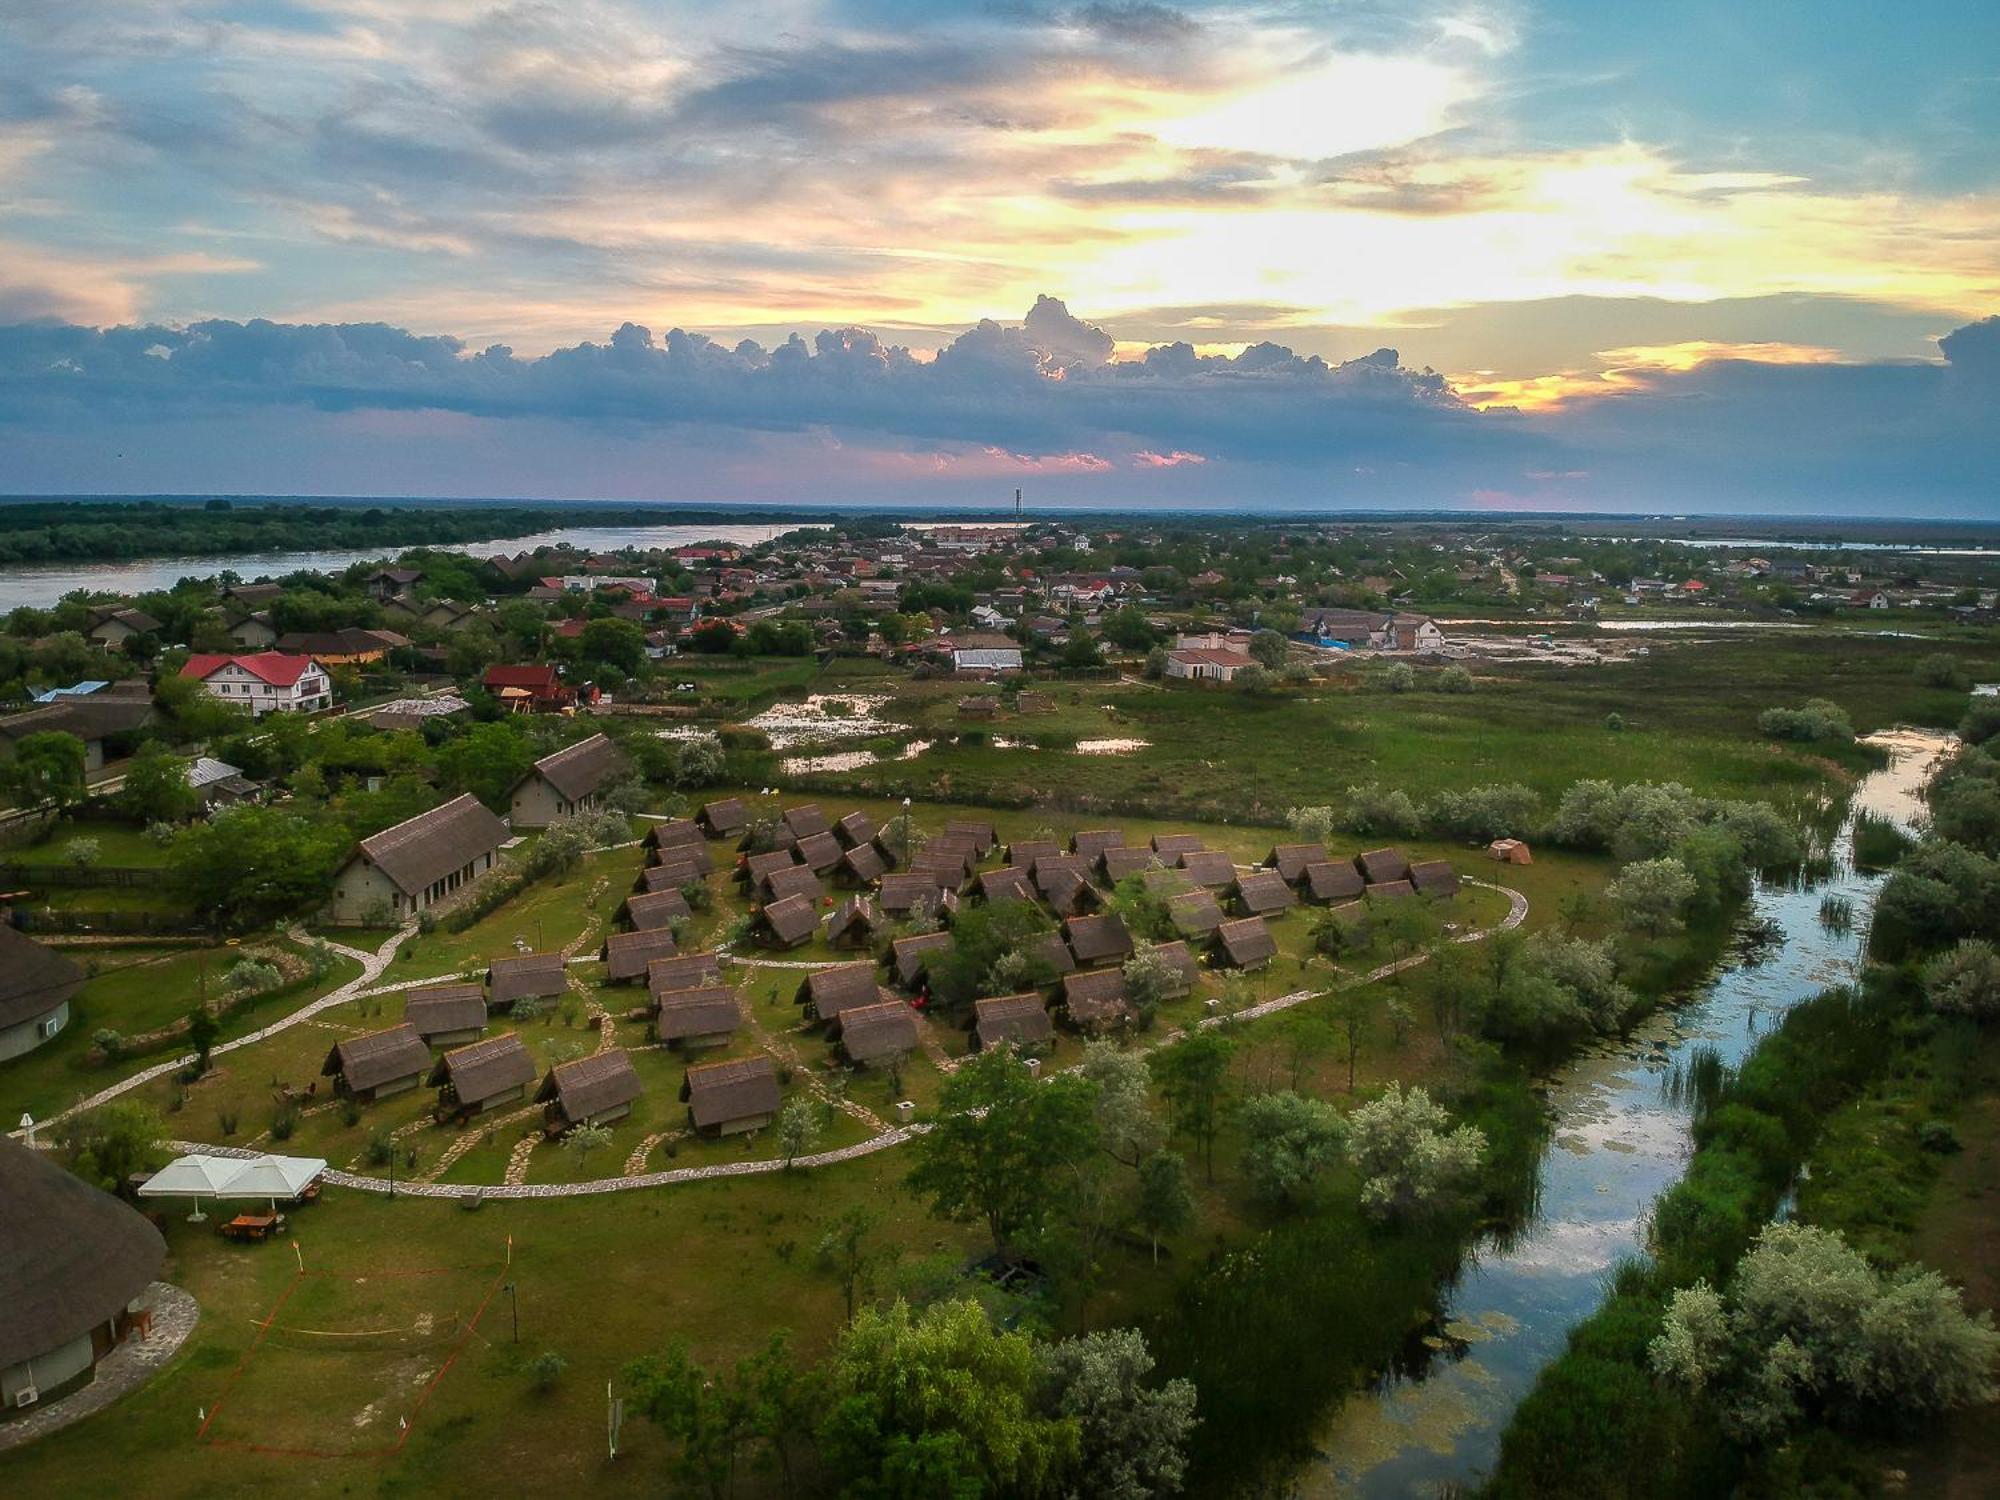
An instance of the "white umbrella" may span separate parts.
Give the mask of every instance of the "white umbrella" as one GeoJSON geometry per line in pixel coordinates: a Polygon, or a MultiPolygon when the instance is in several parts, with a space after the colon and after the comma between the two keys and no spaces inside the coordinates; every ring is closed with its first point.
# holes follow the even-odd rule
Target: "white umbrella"
{"type": "Polygon", "coordinates": [[[325,1159],[292,1157],[265,1154],[238,1164],[241,1170],[227,1181],[221,1196],[232,1198],[266,1197],[275,1215],[278,1199],[296,1200],[313,1181],[325,1171],[328,1165],[325,1159]]]}
{"type": "Polygon", "coordinates": [[[137,1190],[140,1197],[185,1197],[194,1199],[195,1209],[188,1222],[204,1222],[205,1218],[200,1209],[200,1197],[217,1197],[232,1179],[241,1172],[244,1163],[239,1159],[195,1153],[172,1160],[137,1190]]]}

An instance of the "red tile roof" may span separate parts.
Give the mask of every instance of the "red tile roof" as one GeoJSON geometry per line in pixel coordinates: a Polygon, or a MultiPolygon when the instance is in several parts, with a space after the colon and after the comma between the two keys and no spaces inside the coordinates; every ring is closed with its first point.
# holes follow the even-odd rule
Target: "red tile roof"
{"type": "Polygon", "coordinates": [[[262,680],[275,686],[291,687],[314,664],[313,657],[273,651],[247,654],[206,653],[191,655],[178,675],[203,681],[226,666],[235,664],[262,680]]]}

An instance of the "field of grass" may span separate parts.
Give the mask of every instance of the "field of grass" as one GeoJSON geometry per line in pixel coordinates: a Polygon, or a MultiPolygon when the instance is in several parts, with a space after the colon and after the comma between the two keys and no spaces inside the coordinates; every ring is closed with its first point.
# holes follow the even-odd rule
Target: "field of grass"
{"type": "Polygon", "coordinates": [[[98,845],[98,865],[121,868],[157,868],[165,866],[168,850],[145,836],[144,828],[136,824],[95,821],[65,821],[48,836],[34,843],[0,847],[0,863],[34,865],[61,865],[70,862],[66,846],[76,840],[92,840],[98,845]]]}

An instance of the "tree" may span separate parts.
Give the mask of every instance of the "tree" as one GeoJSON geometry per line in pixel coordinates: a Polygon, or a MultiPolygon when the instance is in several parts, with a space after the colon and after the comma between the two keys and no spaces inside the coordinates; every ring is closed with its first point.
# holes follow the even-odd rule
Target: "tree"
{"type": "Polygon", "coordinates": [[[1093,1110],[1099,1145],[1114,1161],[1136,1169],[1146,1158],[1158,1151],[1162,1137],[1161,1125],[1153,1111],[1149,1093],[1149,1075],[1144,1059],[1106,1039],[1087,1042],[1079,1074],[1093,1089],[1093,1110]]]}
{"type": "Polygon", "coordinates": [[[1250,655],[1262,666],[1269,671],[1276,672],[1282,669],[1286,660],[1288,647],[1285,637],[1275,630],[1262,629],[1253,634],[1247,648],[1250,655]]]}
{"type": "Polygon", "coordinates": [[[290,913],[324,895],[332,873],[349,841],[344,829],[317,825],[285,809],[245,805],[221,811],[205,822],[190,825],[177,836],[167,858],[177,889],[194,908],[210,914],[219,925],[245,926],[290,913]]]}
{"type": "Polygon", "coordinates": [[[155,740],[142,745],[128,763],[118,802],[127,815],[144,822],[178,823],[190,817],[201,805],[201,798],[188,783],[189,762],[177,756],[155,740]]]}
{"type": "Polygon", "coordinates": [[[1213,1148],[1228,1098],[1228,1075],[1234,1048],[1231,1040],[1213,1028],[1199,1030],[1183,1041],[1150,1054],[1149,1064],[1166,1100],[1173,1129],[1190,1140],[1203,1159],[1206,1179],[1213,1182],[1213,1148]]]}
{"type": "Polygon", "coordinates": [[[1793,1223],[1767,1225],[1738,1264],[1725,1296],[1703,1281],[1674,1293],[1648,1355],[1655,1373],[1708,1402],[1730,1434],[1745,1443],[1769,1444],[1806,1419],[1844,1425],[1872,1417],[1905,1426],[1995,1398],[1993,1371],[2000,1345],[1990,1314],[1967,1315],[1958,1292],[1934,1272],[1917,1266],[1880,1274],[1834,1231],[1793,1223]]]}
{"type": "Polygon", "coordinates": [[[102,844],[96,837],[82,836],[69,839],[62,845],[61,850],[65,862],[78,871],[83,872],[93,869],[100,863],[102,855],[102,844]]]}
{"type": "Polygon", "coordinates": [[[1304,842],[1325,843],[1341,830],[1341,821],[1336,809],[1329,805],[1312,805],[1290,808],[1286,815],[1287,825],[1298,839],[1304,842]]]}
{"type": "Polygon", "coordinates": [[[1798,708],[1772,707],[1759,714],[1758,725],[1760,732],[1774,738],[1807,742],[1830,741],[1851,741],[1856,734],[1845,709],[1827,700],[1813,698],[1798,708]]]}
{"type": "Polygon", "coordinates": [[[627,1366],[623,1374],[633,1408],[660,1428],[673,1450],[669,1469],[687,1488],[704,1490],[715,1500],[729,1493],[739,1450],[748,1435],[748,1413],[739,1393],[706,1373],[693,1360],[685,1343],[675,1342],[664,1355],[645,1357],[627,1366]]]}
{"type": "Polygon", "coordinates": [[[863,1205],[852,1205],[836,1217],[818,1243],[815,1262],[840,1283],[848,1322],[855,1316],[857,1297],[867,1288],[879,1255],[868,1245],[868,1238],[878,1224],[878,1215],[863,1205]]]}
{"type": "Polygon", "coordinates": [[[587,621],[578,638],[578,655],[583,662],[608,664],[628,676],[638,675],[645,663],[645,632],[637,623],[614,616],[587,621]]]}
{"type": "Polygon", "coordinates": [[[1391,693],[1402,693],[1410,691],[1417,686],[1417,678],[1414,670],[1407,662],[1393,662],[1379,673],[1382,686],[1391,693]]]}
{"type": "Polygon", "coordinates": [[[1179,1492],[1186,1476],[1186,1446],[1195,1423],[1196,1389],[1190,1381],[1176,1378],[1156,1387],[1145,1384],[1154,1362],[1139,1330],[1127,1328],[1094,1332],[1041,1347],[1036,1355],[1041,1408],[1054,1418],[1074,1420],[1080,1433],[1080,1461],[1064,1479],[1067,1493],[1095,1500],[1146,1500],[1179,1492]]]}
{"type": "MultiPolygon", "coordinates": [[[[1159,949],[1159,945],[1142,939],[1122,968],[1126,986],[1126,997],[1142,1028],[1150,1027],[1161,1004],[1180,992],[1184,982],[1181,972],[1159,949]]],[[[1129,916],[1126,924],[1131,928],[1129,916]]]]}
{"type": "Polygon", "coordinates": [[[1619,912],[1622,923],[1630,929],[1647,934],[1658,934],[1679,929],[1684,923],[1684,910],[1700,890],[1696,879],[1678,858],[1664,857],[1629,863],[1604,892],[1619,912]]]}
{"type": "Polygon", "coordinates": [[[1254,1195],[1267,1203],[1288,1208],[1297,1206],[1309,1199],[1322,1175],[1339,1160],[1345,1127],[1337,1110],[1323,1101],[1288,1091],[1255,1096],[1244,1103],[1239,1114],[1246,1139],[1243,1166],[1254,1195]]]}
{"type": "Polygon", "coordinates": [[[1108,907],[1121,918],[1128,931],[1136,938],[1157,941],[1170,940],[1174,933],[1171,912],[1166,900],[1147,886],[1142,875],[1134,874],[1118,882],[1107,903],[1108,907]]]}
{"type": "Polygon", "coordinates": [[[1346,1092],[1353,1093],[1356,1086],[1358,1056],[1367,1031],[1370,1009],[1369,998],[1363,989],[1351,986],[1337,991],[1329,998],[1327,1017],[1339,1039],[1347,1070],[1346,1092]]]}
{"type": "Polygon", "coordinates": [[[159,1166],[167,1155],[162,1144],[167,1131],[161,1116],[150,1107],[132,1100],[115,1100],[96,1109],[68,1117],[58,1126],[57,1140],[67,1155],[69,1168],[80,1178],[112,1193],[123,1192],[131,1175],[159,1166]]]}
{"type": "Polygon", "coordinates": [[[1049,1212],[1061,1169],[1096,1148],[1090,1085],[1072,1074],[1039,1083],[1010,1047],[981,1052],[946,1080],[940,1093],[939,1120],[917,1140],[918,1161],[909,1178],[912,1189],[929,1198],[933,1211],[946,1218],[984,1221],[997,1251],[1004,1251],[1013,1236],[1039,1228],[1049,1212]]]}
{"type": "Polygon", "coordinates": [[[1162,1235],[1176,1233],[1193,1219],[1194,1201],[1184,1158],[1170,1151],[1159,1151],[1141,1161],[1138,1171],[1137,1221],[1149,1236],[1153,1260],[1157,1265],[1159,1241],[1162,1235]]]}
{"type": "Polygon", "coordinates": [[[1417,1216],[1441,1206],[1474,1175],[1485,1153],[1486,1139],[1478,1128],[1464,1124],[1452,1130],[1449,1114],[1420,1087],[1404,1092],[1399,1084],[1391,1083],[1381,1098],[1355,1108],[1347,1118],[1347,1155],[1362,1174],[1361,1203],[1376,1218],[1399,1219],[1417,1216]]]}
{"type": "Polygon", "coordinates": [[[436,759],[439,778],[445,789],[454,794],[470,792],[492,809],[504,810],[510,788],[531,769],[534,757],[524,735],[511,718],[494,723],[474,725],[438,750],[436,759]]]}
{"type": "Polygon", "coordinates": [[[1248,665],[1237,670],[1232,679],[1233,685],[1246,695],[1259,696],[1269,692],[1276,686],[1277,678],[1272,672],[1260,665],[1248,665]]]}
{"type": "MultiPolygon", "coordinates": [[[[998,962],[1006,955],[1026,950],[1032,942],[1050,930],[1053,923],[1045,911],[1032,902],[1010,902],[964,908],[954,920],[952,949],[933,958],[926,969],[926,982],[934,999],[945,1006],[964,1006],[981,996],[1000,992],[992,983],[998,962]]],[[[1034,988],[1053,979],[1044,962],[1036,958],[1014,973],[1009,988],[1034,988]]]]}
{"type": "Polygon", "coordinates": [[[1989,940],[1969,937],[1927,962],[1921,972],[1926,1001],[1933,1009],[1945,1014],[1962,1015],[1984,1023],[2000,1019],[2000,954],[1989,940]]]}
{"type": "Polygon", "coordinates": [[[799,1156],[808,1154],[817,1146],[821,1133],[820,1109],[816,1102],[802,1096],[790,1100],[780,1112],[777,1122],[777,1139],[784,1168],[790,1170],[799,1156]]]}
{"type": "Polygon", "coordinates": [[[564,1138],[564,1146],[575,1159],[578,1173],[582,1176],[588,1156],[593,1152],[611,1145],[612,1133],[607,1126],[591,1123],[585,1123],[573,1127],[564,1138]]]}
{"type": "Polygon", "coordinates": [[[1080,1458],[1081,1419],[1047,1414],[1036,1405],[1037,1364],[1033,1342],[1023,1333],[999,1331],[977,1302],[947,1300],[915,1312],[900,1299],[887,1308],[866,1308],[840,1335],[828,1365],[827,1407],[819,1435],[826,1464],[847,1495],[877,1500],[1048,1494],[1080,1458]]]}
{"type": "Polygon", "coordinates": [[[205,1074],[209,1071],[211,1050],[221,1031],[220,1021],[206,1006],[198,1005],[187,1017],[186,1035],[196,1054],[195,1069],[197,1074],[205,1074]]]}
{"type": "Polygon", "coordinates": [[[64,808],[81,800],[86,793],[84,741],[64,731],[47,731],[23,736],[16,744],[12,760],[0,766],[8,792],[23,806],[64,808]]]}

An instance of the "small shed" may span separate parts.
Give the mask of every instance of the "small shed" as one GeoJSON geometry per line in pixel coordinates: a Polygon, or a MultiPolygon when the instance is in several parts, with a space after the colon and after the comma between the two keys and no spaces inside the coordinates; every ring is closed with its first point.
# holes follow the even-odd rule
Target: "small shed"
{"type": "Polygon", "coordinates": [[[811,836],[830,833],[830,824],[824,812],[817,804],[810,803],[786,809],[781,813],[781,821],[786,832],[793,840],[800,840],[811,836]]]}
{"type": "Polygon", "coordinates": [[[690,1066],[685,1072],[680,1098],[687,1103],[690,1123],[699,1133],[713,1137],[742,1133],[769,1125],[781,1107],[782,1095],[773,1059],[767,1055],[690,1066]]]}
{"type": "Polygon", "coordinates": [[[1100,1031],[1125,1022],[1131,1017],[1124,974],[1120,968],[1104,968],[1065,975],[1062,984],[1064,1006],[1071,1024],[1081,1030],[1100,1031]]]}
{"type": "Polygon", "coordinates": [[[634,892],[641,894],[656,894],[669,891],[678,892],[689,886],[701,883],[710,872],[705,868],[698,868],[684,861],[676,861],[668,864],[650,866],[642,870],[634,884],[634,892]]]}
{"type": "Polygon", "coordinates": [[[615,984],[643,980],[653,959],[674,957],[678,950],[672,931],[663,927],[608,935],[599,953],[607,968],[607,980],[615,984]]]}
{"type": "Polygon", "coordinates": [[[708,848],[701,844],[667,844],[648,851],[647,862],[649,866],[666,868],[687,879],[705,878],[714,868],[708,848]]]}
{"type": "Polygon", "coordinates": [[[1276,870],[1282,879],[1289,884],[1296,884],[1303,880],[1308,866],[1328,862],[1330,857],[1322,842],[1303,842],[1275,846],[1266,857],[1265,864],[1276,870]]]}
{"type": "Polygon", "coordinates": [[[1451,864],[1443,859],[1415,862],[1411,865],[1410,883],[1421,893],[1435,899],[1449,899],[1457,894],[1461,878],[1451,864]]]}
{"type": "Polygon", "coordinates": [[[819,877],[811,868],[802,864],[793,864],[770,870],[759,882],[758,894],[767,902],[781,901],[793,897],[803,897],[816,902],[822,893],[819,877]]]}
{"type": "Polygon", "coordinates": [[[1149,847],[1131,847],[1120,846],[1104,849],[1099,856],[1101,867],[1107,879],[1114,884],[1135,875],[1141,875],[1156,867],[1164,867],[1161,857],[1149,847]]]}
{"type": "Polygon", "coordinates": [[[1103,897],[1089,882],[1084,874],[1075,870],[1057,869],[1049,872],[1043,892],[1043,899],[1052,911],[1061,916],[1077,916],[1101,910],[1104,904],[1103,897]]]}
{"type": "Polygon", "coordinates": [[[884,998],[876,980],[875,967],[871,962],[856,962],[812,970],[801,984],[795,996],[796,1002],[803,1006],[809,1019],[832,1023],[844,1010],[877,1003],[884,998]]]}
{"type": "Polygon", "coordinates": [[[1367,898],[1371,900],[1393,900],[1407,898],[1416,895],[1416,889],[1409,879],[1402,879],[1369,884],[1366,891],[1367,898]]]}
{"type": "Polygon", "coordinates": [[[544,1132],[557,1135],[584,1124],[606,1125],[628,1117],[644,1088],[625,1048],[614,1048],[550,1068],[533,1098],[544,1105],[544,1132]]]}
{"type": "Polygon", "coordinates": [[[866,812],[855,810],[842,816],[835,824],[833,830],[842,845],[850,850],[871,843],[876,837],[879,830],[873,819],[866,812]]]}
{"type": "Polygon", "coordinates": [[[696,952],[669,958],[656,959],[649,963],[647,976],[649,992],[655,997],[668,992],[717,984],[720,980],[720,961],[714,952],[696,952]]]}
{"type": "Polygon", "coordinates": [[[897,917],[905,917],[921,906],[938,913],[954,910],[957,904],[957,894],[936,876],[919,872],[907,872],[884,875],[878,894],[879,904],[884,912],[897,917]]]}
{"type": "Polygon", "coordinates": [[[930,840],[912,861],[913,868],[926,859],[935,864],[948,860],[956,862],[960,871],[960,879],[968,878],[975,872],[981,860],[980,851],[968,837],[946,835],[930,840]]]}
{"type": "Polygon", "coordinates": [[[1205,848],[1202,838],[1193,834],[1162,834],[1152,837],[1151,846],[1155,853],[1170,858],[1205,848]]]}
{"type": "Polygon", "coordinates": [[[692,916],[690,905],[679,889],[630,895],[622,907],[624,917],[634,930],[642,931],[667,928],[692,916]]]}
{"type": "Polygon", "coordinates": [[[497,959],[490,963],[487,976],[488,1002],[491,1009],[505,1011],[524,998],[552,998],[565,994],[569,988],[565,957],[561,952],[529,954],[497,959]]]}
{"type": "Polygon", "coordinates": [[[858,894],[842,902],[828,917],[825,924],[825,936],[830,945],[839,948],[867,947],[874,941],[883,924],[883,919],[868,896],[858,894]]]}
{"type": "Polygon", "coordinates": [[[1216,890],[1226,889],[1236,881],[1237,873],[1232,857],[1226,851],[1192,850],[1179,855],[1179,869],[1197,885],[1216,890]]]}
{"type": "Polygon", "coordinates": [[[427,987],[410,991],[406,999],[404,1021],[414,1028],[427,1046],[453,1047],[477,1040],[483,1033],[488,1017],[482,986],[475,983],[458,983],[427,987]]]}
{"type": "Polygon", "coordinates": [[[956,819],[946,821],[945,838],[970,840],[979,856],[983,857],[998,841],[996,829],[990,821],[982,820],[956,819]]]}
{"type": "Polygon", "coordinates": [[[1188,893],[1197,888],[1186,872],[1178,868],[1166,868],[1155,866],[1142,872],[1139,877],[1143,887],[1150,894],[1170,901],[1176,896],[1188,893]]]}
{"type": "Polygon", "coordinates": [[[1276,940],[1262,917],[1252,916],[1221,924],[1215,934],[1223,957],[1231,966],[1243,969],[1255,969],[1268,963],[1278,954],[1276,940]]]}
{"type": "Polygon", "coordinates": [[[836,1020],[839,1047],[851,1062],[865,1067],[892,1066],[919,1046],[919,1036],[916,1015],[902,1000],[892,999],[842,1010],[836,1020]]]}
{"type": "Polygon", "coordinates": [[[908,989],[915,989],[924,978],[929,962],[938,955],[952,950],[953,940],[949,933],[939,932],[900,938],[892,943],[892,963],[898,982],[908,989]]]}
{"type": "Polygon", "coordinates": [[[1010,842],[1004,851],[1007,864],[1031,868],[1035,860],[1046,855],[1055,855],[1063,852],[1061,845],[1055,839],[1023,839],[1010,842]]]}
{"type": "Polygon", "coordinates": [[[1011,865],[981,873],[977,878],[978,893],[989,904],[1034,900],[1035,892],[1029,882],[1028,873],[1020,867],[1011,865]]]}
{"type": "Polygon", "coordinates": [[[1304,886],[1308,898],[1316,902],[1341,903],[1357,900],[1364,891],[1366,882],[1361,872],[1351,861],[1328,861],[1309,864],[1304,871],[1304,886]]]}
{"type": "Polygon", "coordinates": [[[767,941],[780,948],[793,948],[808,942],[816,932],[818,921],[817,906],[813,900],[803,895],[796,895],[763,906],[759,914],[760,927],[767,941]]]}
{"type": "Polygon", "coordinates": [[[1169,914],[1175,930],[1184,937],[1199,938],[1212,934],[1225,920],[1225,916],[1214,894],[1206,889],[1172,897],[1168,903],[1169,914]]]}
{"type": "Polygon", "coordinates": [[[975,1045],[980,1051],[1005,1041],[1023,1049],[1039,1048],[1053,1039],[1053,1025],[1040,994],[1030,993],[979,999],[974,1004],[973,1035],[975,1045]]]}
{"type": "Polygon", "coordinates": [[[1278,869],[1267,869],[1241,875],[1236,882],[1237,900],[1248,914],[1267,916],[1277,914],[1297,904],[1297,895],[1278,869]]]}
{"type": "Polygon", "coordinates": [[[845,849],[833,873],[836,880],[853,885],[868,886],[888,873],[889,864],[876,844],[871,841],[865,841],[845,849]]]}
{"type": "Polygon", "coordinates": [[[693,819],[677,818],[654,824],[645,837],[644,843],[648,851],[684,847],[701,848],[705,837],[701,825],[693,819]]]}
{"type": "Polygon", "coordinates": [[[1054,983],[1063,975],[1073,972],[1077,966],[1077,961],[1062,933],[1055,931],[1049,931],[1025,942],[1021,950],[1029,960],[1050,975],[1049,983],[1054,983]]]}
{"type": "Polygon", "coordinates": [[[1071,839],[1071,850],[1093,865],[1101,859],[1106,850],[1124,847],[1125,837],[1120,829],[1100,829],[1077,832],[1071,839]]]}
{"type": "Polygon", "coordinates": [[[726,986],[708,985],[700,987],[663,992],[656,999],[653,1022],[656,1039],[666,1045],[692,1051],[730,1043],[742,1022],[741,1008],[735,992],[726,986]]]}
{"type": "Polygon", "coordinates": [[[748,828],[750,821],[748,809],[741,798],[729,798],[708,802],[701,807],[696,820],[707,837],[724,838],[739,835],[748,828]]]}
{"type": "Polygon", "coordinates": [[[1395,848],[1382,848],[1358,854],[1356,863],[1369,885],[1409,880],[1410,863],[1405,852],[1395,848]]]}
{"type": "Polygon", "coordinates": [[[1132,939],[1120,916],[1114,912],[1088,916],[1070,917],[1064,924],[1067,941],[1080,966],[1121,962],[1133,952],[1132,939]]]}
{"type": "Polygon", "coordinates": [[[321,1073],[333,1079],[336,1093],[365,1103],[415,1088],[431,1065],[431,1054],[414,1025],[407,1023],[336,1042],[329,1051],[321,1073]]]}
{"type": "Polygon", "coordinates": [[[534,1063],[518,1035],[510,1032],[446,1052],[432,1070],[428,1082],[439,1089],[437,1118],[469,1119],[520,1101],[536,1078],[534,1063]]]}
{"type": "Polygon", "coordinates": [[[791,848],[781,848],[747,856],[742,863],[739,874],[753,889],[758,888],[769,875],[778,870],[800,866],[800,861],[791,848]]]}
{"type": "Polygon", "coordinates": [[[833,870],[840,862],[845,851],[837,838],[828,830],[802,836],[797,842],[796,851],[803,864],[819,875],[833,870]]]}
{"type": "Polygon", "coordinates": [[[1499,862],[1518,865],[1529,865],[1533,863],[1530,846],[1523,840],[1512,838],[1495,839],[1488,847],[1488,856],[1499,862]]]}

